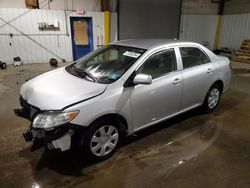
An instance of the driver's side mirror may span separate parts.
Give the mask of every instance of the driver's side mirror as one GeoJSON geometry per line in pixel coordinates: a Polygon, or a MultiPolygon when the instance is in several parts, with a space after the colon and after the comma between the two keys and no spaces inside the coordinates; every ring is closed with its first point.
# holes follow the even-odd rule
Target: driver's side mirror
{"type": "Polygon", "coordinates": [[[152,83],[152,79],[151,75],[143,74],[139,74],[135,76],[133,80],[133,83],[137,85],[139,84],[148,85],[152,83]]]}

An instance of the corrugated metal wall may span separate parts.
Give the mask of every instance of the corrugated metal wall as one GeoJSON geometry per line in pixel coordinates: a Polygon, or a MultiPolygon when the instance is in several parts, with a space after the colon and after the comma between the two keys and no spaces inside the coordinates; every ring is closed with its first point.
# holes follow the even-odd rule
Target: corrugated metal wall
{"type": "MultiPolygon", "coordinates": [[[[184,40],[193,41],[203,44],[206,40],[209,44],[209,49],[213,49],[214,40],[216,28],[216,15],[182,15],[181,18],[180,35],[180,39],[184,40]]],[[[226,47],[236,49],[238,49],[244,39],[250,39],[250,14],[235,14],[233,15],[223,15],[220,35],[219,42],[219,47],[226,47]]]]}
{"type": "MultiPolygon", "coordinates": [[[[65,19],[66,19],[64,11],[60,10],[48,10],[26,9],[0,9],[0,60],[8,63],[9,64],[13,62],[13,57],[20,56],[24,63],[33,63],[48,62],[51,57],[61,58],[67,61],[72,61],[72,55],[70,35],[67,35],[66,23],[65,19]],[[38,22],[47,22],[53,24],[56,19],[59,23],[60,27],[60,31],[40,31],[38,28],[38,22]],[[28,35],[28,37],[24,36],[21,32],[22,32],[28,35]],[[13,37],[9,36],[13,33],[13,37]],[[31,39],[27,38],[30,37],[31,39]]],[[[85,16],[89,16],[93,17],[93,28],[94,46],[96,49],[97,43],[97,36],[103,36],[104,32],[103,16],[103,12],[88,12],[85,16]]],[[[75,16],[75,14],[68,12],[67,16],[75,16]]]]}
{"type": "Polygon", "coordinates": [[[229,47],[234,49],[238,49],[244,39],[250,39],[250,14],[236,14],[232,15],[225,15],[223,16],[221,30],[219,44],[220,47],[229,47]]]}
{"type": "Polygon", "coordinates": [[[216,15],[182,15],[181,18],[180,32],[180,36],[179,36],[181,40],[186,40],[200,43],[201,44],[208,43],[208,46],[211,50],[213,47],[215,34],[216,28],[216,15]]]}

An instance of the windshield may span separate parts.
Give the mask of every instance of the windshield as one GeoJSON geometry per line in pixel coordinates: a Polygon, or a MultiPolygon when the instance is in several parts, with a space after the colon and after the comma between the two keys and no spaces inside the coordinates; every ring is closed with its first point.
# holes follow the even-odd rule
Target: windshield
{"type": "Polygon", "coordinates": [[[112,45],[108,45],[97,50],[91,52],[78,60],[73,64],[67,67],[66,70],[72,74],[87,79],[87,80],[106,84],[111,83],[119,79],[137,60],[146,50],[130,47],[112,45]]]}

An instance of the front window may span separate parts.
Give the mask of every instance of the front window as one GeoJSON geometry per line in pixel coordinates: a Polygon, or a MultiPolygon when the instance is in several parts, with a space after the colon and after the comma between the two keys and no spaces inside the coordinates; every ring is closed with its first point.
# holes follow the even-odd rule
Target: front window
{"type": "Polygon", "coordinates": [[[95,81],[100,83],[104,83],[106,84],[111,83],[119,79],[141,56],[146,50],[130,47],[111,45],[109,45],[92,52],[91,52],[77,61],[77,62],[67,67],[66,70],[71,73],[79,77],[82,77],[90,81],[95,81]]]}
{"type": "Polygon", "coordinates": [[[176,58],[174,49],[168,49],[156,53],[147,59],[145,63],[137,70],[137,74],[141,73],[151,75],[153,80],[154,79],[160,77],[166,74],[174,71],[177,69],[176,62],[176,58]]]}

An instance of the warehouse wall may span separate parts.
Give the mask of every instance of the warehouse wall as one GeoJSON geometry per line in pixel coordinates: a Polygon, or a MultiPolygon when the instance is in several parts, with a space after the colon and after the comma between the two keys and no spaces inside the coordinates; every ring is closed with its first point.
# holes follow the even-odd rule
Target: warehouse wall
{"type": "Polygon", "coordinates": [[[119,0],[119,19],[118,23],[119,39],[142,38],[177,38],[179,34],[179,26],[181,7],[181,0],[153,0],[155,1],[149,0],[119,0]]]}
{"type": "MultiPolygon", "coordinates": [[[[218,9],[218,3],[212,3],[211,0],[182,0],[182,17],[180,33],[180,39],[194,41],[198,42],[202,44],[207,40],[211,49],[213,48],[214,40],[216,25],[216,16],[218,9]]],[[[224,15],[223,15],[218,47],[227,47],[235,49],[238,49],[244,39],[250,39],[250,0],[231,0],[225,2],[224,15]]]]}
{"type": "Polygon", "coordinates": [[[238,49],[244,39],[250,39],[250,1],[248,0],[230,0],[225,3],[224,14],[222,21],[219,44],[220,47],[229,47],[234,49],[238,49]]]}
{"type": "Polygon", "coordinates": [[[26,0],[0,0],[0,8],[26,8],[25,1],[26,0]]]}
{"type": "Polygon", "coordinates": [[[110,42],[114,42],[118,40],[118,30],[117,32],[118,28],[118,20],[117,13],[110,13],[110,37],[109,35],[110,42]]]}
{"type": "Polygon", "coordinates": [[[212,3],[211,0],[182,0],[182,8],[181,12],[182,12],[179,37],[182,40],[192,41],[208,45],[208,48],[212,49],[213,48],[216,26],[216,16],[218,9],[218,4],[216,3],[212,3]]]}
{"type": "MultiPolygon", "coordinates": [[[[208,42],[209,48],[213,49],[215,35],[216,27],[216,15],[182,15],[181,19],[180,36],[180,40],[185,40],[197,42],[201,44],[208,42]]],[[[250,39],[250,14],[234,14],[232,15],[224,15],[222,19],[221,29],[219,38],[219,42],[218,47],[226,47],[236,49],[238,49],[244,39],[250,39]]]]}
{"type": "MultiPolygon", "coordinates": [[[[218,3],[212,3],[211,0],[182,0],[182,13],[185,14],[192,14],[211,15],[216,15],[218,11],[218,3]]],[[[237,14],[250,13],[250,0],[227,0],[225,1],[224,14],[230,15],[233,14],[237,14]]]]}
{"type": "Polygon", "coordinates": [[[231,1],[226,1],[224,10],[224,14],[228,15],[235,14],[239,14],[250,13],[250,1],[248,0],[229,0],[231,1]]]}
{"type": "Polygon", "coordinates": [[[53,10],[63,10],[65,9],[70,10],[74,10],[77,8],[82,8],[87,11],[101,11],[101,1],[99,0],[67,0],[67,3],[65,4],[66,1],[64,0],[54,0],[48,5],[48,1],[46,0],[39,0],[39,7],[44,9],[48,9],[49,8],[53,10]]]}
{"type": "Polygon", "coordinates": [[[182,15],[181,18],[180,32],[180,36],[179,36],[181,40],[185,40],[197,42],[204,45],[204,44],[208,44],[208,46],[211,50],[213,47],[215,34],[216,26],[216,15],[182,15]]]}
{"type": "Polygon", "coordinates": [[[244,39],[250,39],[250,14],[235,14],[231,15],[224,15],[223,17],[221,29],[219,44],[220,47],[229,47],[234,49],[238,49],[244,39]]]}
{"type": "MultiPolygon", "coordinates": [[[[69,10],[74,10],[77,8],[84,8],[84,10],[89,11],[101,11],[101,1],[99,0],[67,0],[67,5],[65,0],[53,0],[50,4],[50,9],[59,10],[63,10],[66,8],[69,10]]],[[[26,8],[25,1],[26,0],[0,0],[0,8],[26,8]]],[[[40,9],[47,9],[49,8],[48,4],[48,0],[39,0],[40,9]]]]}
{"type": "MultiPolygon", "coordinates": [[[[13,57],[20,56],[24,63],[33,63],[48,62],[49,59],[53,57],[65,59],[67,61],[72,61],[72,56],[70,35],[67,34],[67,30],[64,11],[60,10],[52,10],[22,9],[0,9],[0,60],[5,61],[9,64],[13,62],[13,57]],[[44,22],[53,23],[58,20],[60,27],[60,31],[40,31],[38,28],[38,22],[44,22]],[[27,37],[19,32],[23,32],[29,36],[27,37]],[[5,21],[11,24],[11,26],[5,23],[5,21]],[[12,32],[13,37],[9,36],[12,32]],[[30,37],[31,39],[27,38],[30,37]]],[[[87,12],[86,16],[91,16],[93,19],[93,25],[94,47],[97,48],[97,36],[104,35],[103,12],[87,12]]],[[[75,13],[68,12],[68,16],[74,16],[75,13]]]]}
{"type": "Polygon", "coordinates": [[[216,15],[218,11],[218,3],[212,3],[211,0],[182,0],[182,14],[186,14],[197,15],[197,14],[202,15],[216,15]]]}

